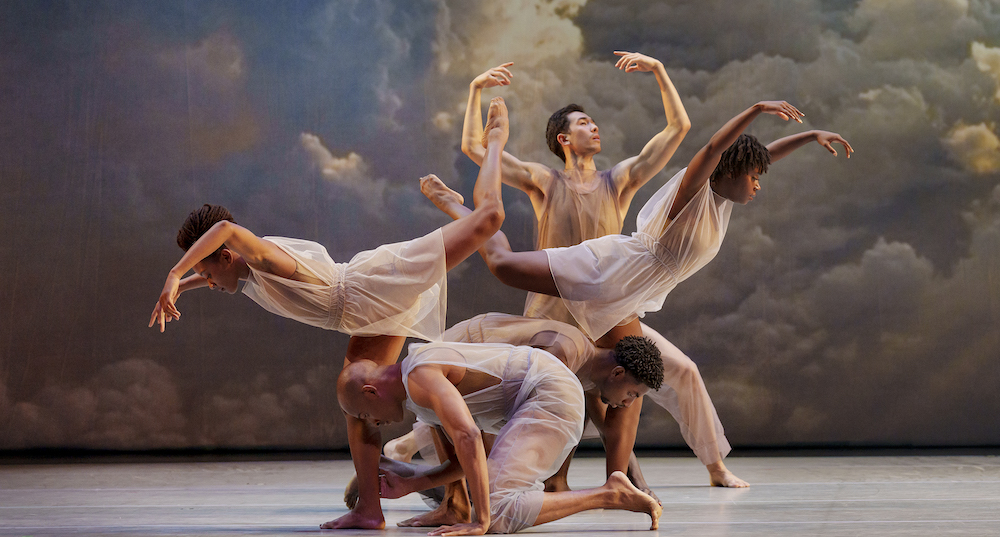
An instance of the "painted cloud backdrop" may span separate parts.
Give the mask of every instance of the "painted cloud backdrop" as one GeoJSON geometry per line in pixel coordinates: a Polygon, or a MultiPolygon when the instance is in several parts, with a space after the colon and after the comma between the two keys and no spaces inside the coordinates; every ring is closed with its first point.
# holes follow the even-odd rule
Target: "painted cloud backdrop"
{"type": "MultiPolygon", "coordinates": [[[[809,127],[841,132],[858,151],[849,161],[813,145],[772,167],[755,202],[736,209],[719,258],[668,296],[664,310],[645,318],[698,362],[734,445],[967,445],[1000,443],[994,416],[1000,415],[1000,130],[1000,2],[995,0],[591,1],[334,0],[305,2],[5,2],[0,10],[0,437],[0,450],[39,446],[140,449],[200,446],[345,447],[344,427],[333,390],[348,338],[271,316],[244,297],[193,291],[178,302],[184,317],[161,334],[145,327],[166,272],[180,256],[173,237],[184,216],[203,202],[222,203],[256,233],[317,239],[344,262],[358,251],[423,234],[447,221],[417,192],[417,177],[434,172],[469,198],[477,169],[458,149],[469,80],[489,67],[513,60],[514,84],[485,94],[505,96],[512,114],[511,154],[555,166],[560,163],[543,144],[544,123],[550,112],[572,101],[583,105],[602,129],[602,169],[635,154],[666,123],[654,78],[615,70],[613,50],[638,50],[664,61],[694,125],[667,168],[638,194],[625,227],[631,233],[640,203],[684,164],[724,121],[759,99],[787,99],[807,114],[805,127],[761,117],[751,132],[766,141],[809,127]]],[[[449,322],[487,311],[519,312],[523,295],[504,288],[473,258],[449,276],[449,322]]],[[[526,195],[505,189],[508,218],[504,228],[520,250],[532,245],[533,221],[526,195]]],[[[639,440],[643,445],[677,445],[681,437],[662,411],[648,408],[639,440]]]]}

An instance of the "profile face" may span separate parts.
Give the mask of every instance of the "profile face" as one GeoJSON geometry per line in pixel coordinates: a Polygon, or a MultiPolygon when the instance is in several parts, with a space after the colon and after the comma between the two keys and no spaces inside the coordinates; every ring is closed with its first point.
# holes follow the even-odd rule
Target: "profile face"
{"type": "Polygon", "coordinates": [[[210,288],[232,294],[236,293],[239,288],[239,275],[236,264],[231,254],[228,250],[224,250],[220,255],[207,258],[194,265],[193,270],[198,274],[205,278],[210,288]]]}
{"type": "Polygon", "coordinates": [[[713,191],[720,196],[732,202],[745,205],[754,199],[755,194],[761,189],[759,181],[760,171],[752,171],[747,173],[735,176],[728,176],[718,179],[712,186],[713,191]]]}
{"type": "Polygon", "coordinates": [[[600,400],[612,408],[628,408],[638,398],[648,392],[649,387],[639,381],[630,373],[618,365],[598,388],[600,392],[600,400]]]}
{"type": "Polygon", "coordinates": [[[399,422],[403,420],[405,411],[403,402],[397,402],[384,395],[374,386],[366,383],[359,391],[346,390],[338,394],[338,401],[345,414],[377,427],[386,424],[399,422]]]}
{"type": "Polygon", "coordinates": [[[591,154],[600,152],[601,148],[601,144],[599,130],[596,124],[589,115],[582,112],[571,112],[567,117],[569,125],[568,132],[563,134],[569,142],[569,146],[577,153],[582,154],[591,154]]]}

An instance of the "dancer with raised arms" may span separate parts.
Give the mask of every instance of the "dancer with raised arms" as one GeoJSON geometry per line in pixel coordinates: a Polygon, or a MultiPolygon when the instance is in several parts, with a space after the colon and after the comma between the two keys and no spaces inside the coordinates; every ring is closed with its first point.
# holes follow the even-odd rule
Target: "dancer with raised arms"
{"type": "MultiPolygon", "coordinates": [[[[363,359],[386,365],[396,362],[407,336],[437,341],[444,329],[446,302],[446,273],[472,254],[499,229],[505,216],[501,196],[500,159],[509,134],[507,110],[502,98],[495,98],[490,105],[488,126],[480,140],[487,154],[472,194],[475,208],[464,217],[417,239],[359,253],[348,263],[334,263],[323,246],[310,241],[277,237],[260,237],[236,223],[224,207],[208,205],[191,213],[178,235],[178,243],[186,252],[170,271],[148,324],[164,331],[166,323],[182,317],[175,303],[182,292],[204,287],[236,294],[241,280],[246,282],[242,291],[268,311],[318,327],[350,334],[345,364],[363,359]],[[192,268],[195,274],[184,277],[192,268]]],[[[382,441],[377,429],[348,416],[348,436],[359,478],[359,502],[349,514],[322,526],[328,528],[384,528],[377,480],[365,477],[376,474],[382,441]]],[[[432,174],[420,179],[421,191],[432,199],[445,192],[450,202],[457,195],[432,174]]]]}

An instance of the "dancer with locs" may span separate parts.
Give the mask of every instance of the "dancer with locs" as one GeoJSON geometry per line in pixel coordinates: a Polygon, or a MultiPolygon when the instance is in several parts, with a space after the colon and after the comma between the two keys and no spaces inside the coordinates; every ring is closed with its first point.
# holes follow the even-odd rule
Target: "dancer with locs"
{"type": "MultiPolygon", "coordinates": [[[[624,160],[607,170],[597,171],[594,158],[602,149],[598,126],[582,107],[571,103],[551,115],[546,130],[548,148],[565,163],[563,171],[538,163],[521,161],[505,151],[503,162],[504,182],[525,192],[531,201],[537,220],[538,239],[536,249],[573,246],[585,240],[621,233],[625,217],[636,191],[663,169],[691,127],[680,97],[660,61],[639,53],[618,51],[617,68],[627,72],[652,72],[658,82],[666,120],[665,128],[650,139],[638,155],[624,160]]],[[[733,487],[748,486],[746,482],[731,473],[722,461],[731,449],[697,365],[674,345],[646,324],[640,324],[641,334],[655,341],[663,356],[666,379],[664,387],[648,395],[653,401],[668,410],[678,423],[684,439],[708,470],[711,485],[733,487]]],[[[608,459],[608,472],[621,469],[627,460],[627,474],[639,488],[651,494],[631,448],[642,401],[628,409],[606,409],[608,428],[602,432],[608,459]]],[[[512,81],[511,63],[506,63],[480,74],[471,84],[463,134],[463,151],[475,162],[482,163],[483,152],[475,142],[482,130],[481,90],[488,87],[509,85],[512,81]]],[[[558,298],[530,292],[524,310],[524,316],[558,320],[577,326],[577,321],[558,298]]],[[[613,347],[621,337],[635,332],[626,326],[612,328],[598,343],[603,347],[613,347]]],[[[568,461],[547,483],[549,490],[567,490],[568,461]]],[[[600,402],[589,400],[589,408],[600,409],[600,402]]]]}
{"type": "MultiPolygon", "coordinates": [[[[638,216],[638,232],[632,236],[612,235],[586,241],[576,246],[529,252],[512,252],[505,236],[499,232],[480,251],[492,272],[503,282],[514,287],[560,297],[582,329],[593,339],[598,341],[612,329],[642,334],[637,316],[659,309],[670,290],[714,258],[724,237],[733,203],[747,204],[759,188],[759,174],[766,172],[769,165],[814,140],[836,156],[832,143],[842,144],[849,158],[854,149],[839,134],[823,131],[808,131],[774,141],[765,148],[754,138],[741,133],[761,113],[801,121],[802,113],[784,101],[759,102],[726,123],[684,168],[665,184],[645,205],[638,216]]],[[[468,210],[452,195],[449,202],[437,206],[454,218],[467,214],[468,210]]],[[[609,448],[608,469],[625,467],[627,454],[613,462],[609,448]]],[[[635,429],[634,425],[623,429],[632,431],[632,443],[635,429]]]]}
{"type": "MultiPolygon", "coordinates": [[[[481,168],[473,192],[474,209],[467,216],[411,241],[381,246],[375,250],[357,254],[349,263],[334,263],[322,246],[309,241],[276,237],[261,238],[234,222],[225,208],[207,205],[191,214],[178,235],[178,243],[186,252],[169,273],[148,325],[158,325],[162,333],[167,322],[181,318],[175,302],[182,292],[202,287],[237,293],[241,279],[247,282],[242,291],[268,311],[315,326],[350,334],[344,365],[363,359],[384,365],[396,362],[407,336],[430,340],[439,339],[444,328],[446,273],[473,253],[498,230],[505,216],[501,197],[500,158],[509,134],[507,110],[501,97],[491,101],[488,127],[481,138],[488,157],[481,168]],[[184,277],[192,268],[196,274],[184,277]]],[[[378,429],[348,416],[348,438],[359,479],[359,502],[351,512],[322,526],[326,528],[384,528],[384,518],[380,507],[378,481],[366,477],[377,474],[381,445],[378,429]]],[[[434,175],[421,177],[421,191],[432,200],[443,192],[451,202],[457,196],[434,175]]]]}
{"type": "MultiPolygon", "coordinates": [[[[588,336],[597,341],[624,319],[638,325],[637,316],[659,309],[670,290],[714,258],[724,238],[732,205],[749,203],[760,188],[759,176],[767,171],[769,165],[814,140],[836,156],[832,143],[841,143],[849,156],[854,150],[839,134],[825,131],[808,131],[776,140],[766,147],[742,131],[761,113],[797,120],[804,115],[785,101],[762,101],[749,108],[726,123],[694,157],[687,168],[682,169],[649,200],[637,216],[638,231],[631,236],[613,235],[588,240],[576,246],[514,253],[502,232],[498,232],[480,251],[492,273],[509,286],[560,297],[588,336]]],[[[470,211],[455,193],[437,193],[433,200],[444,213],[459,219],[470,211]]]]}

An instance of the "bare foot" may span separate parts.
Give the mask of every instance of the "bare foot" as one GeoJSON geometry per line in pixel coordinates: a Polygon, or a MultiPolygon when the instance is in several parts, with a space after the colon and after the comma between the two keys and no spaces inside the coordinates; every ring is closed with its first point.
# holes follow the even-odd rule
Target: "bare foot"
{"type": "Polygon", "coordinates": [[[412,431],[400,437],[389,441],[385,445],[383,451],[385,456],[391,459],[403,462],[411,462],[412,456],[417,452],[414,432],[412,431]]]}
{"type": "Polygon", "coordinates": [[[455,219],[459,218],[472,211],[464,206],[464,198],[458,193],[448,187],[434,174],[431,174],[420,178],[420,190],[433,204],[443,212],[455,219]]]}
{"type": "Polygon", "coordinates": [[[358,502],[359,494],[359,488],[356,474],[353,475],[346,488],[344,494],[344,500],[347,507],[353,510],[358,502]]]}
{"type": "Polygon", "coordinates": [[[356,529],[384,529],[385,525],[384,519],[379,511],[379,515],[361,513],[357,510],[353,510],[334,520],[325,523],[320,526],[321,529],[345,529],[349,528],[356,529]]]}
{"type": "Polygon", "coordinates": [[[451,525],[461,523],[467,523],[471,521],[471,511],[468,505],[461,506],[457,506],[452,502],[441,503],[436,509],[431,511],[397,523],[398,527],[435,527],[445,525],[451,525]]]}
{"type": "Polygon", "coordinates": [[[750,487],[749,483],[736,476],[726,468],[722,461],[710,464],[706,467],[710,474],[710,482],[711,486],[734,488],[741,488],[750,487]]]}
{"type": "Polygon", "coordinates": [[[658,521],[663,509],[658,502],[635,487],[623,472],[617,471],[612,473],[602,488],[614,493],[616,497],[613,503],[616,507],[634,512],[647,513],[651,518],[651,530],[658,529],[658,521]]]}
{"type": "Polygon", "coordinates": [[[565,476],[557,474],[544,481],[544,492],[560,492],[571,491],[565,476]]]}
{"type": "Polygon", "coordinates": [[[482,144],[484,148],[488,148],[490,144],[498,143],[502,146],[505,145],[509,135],[509,125],[508,112],[504,101],[502,97],[494,97],[490,103],[487,119],[487,123],[484,129],[482,140],[482,144]]]}

